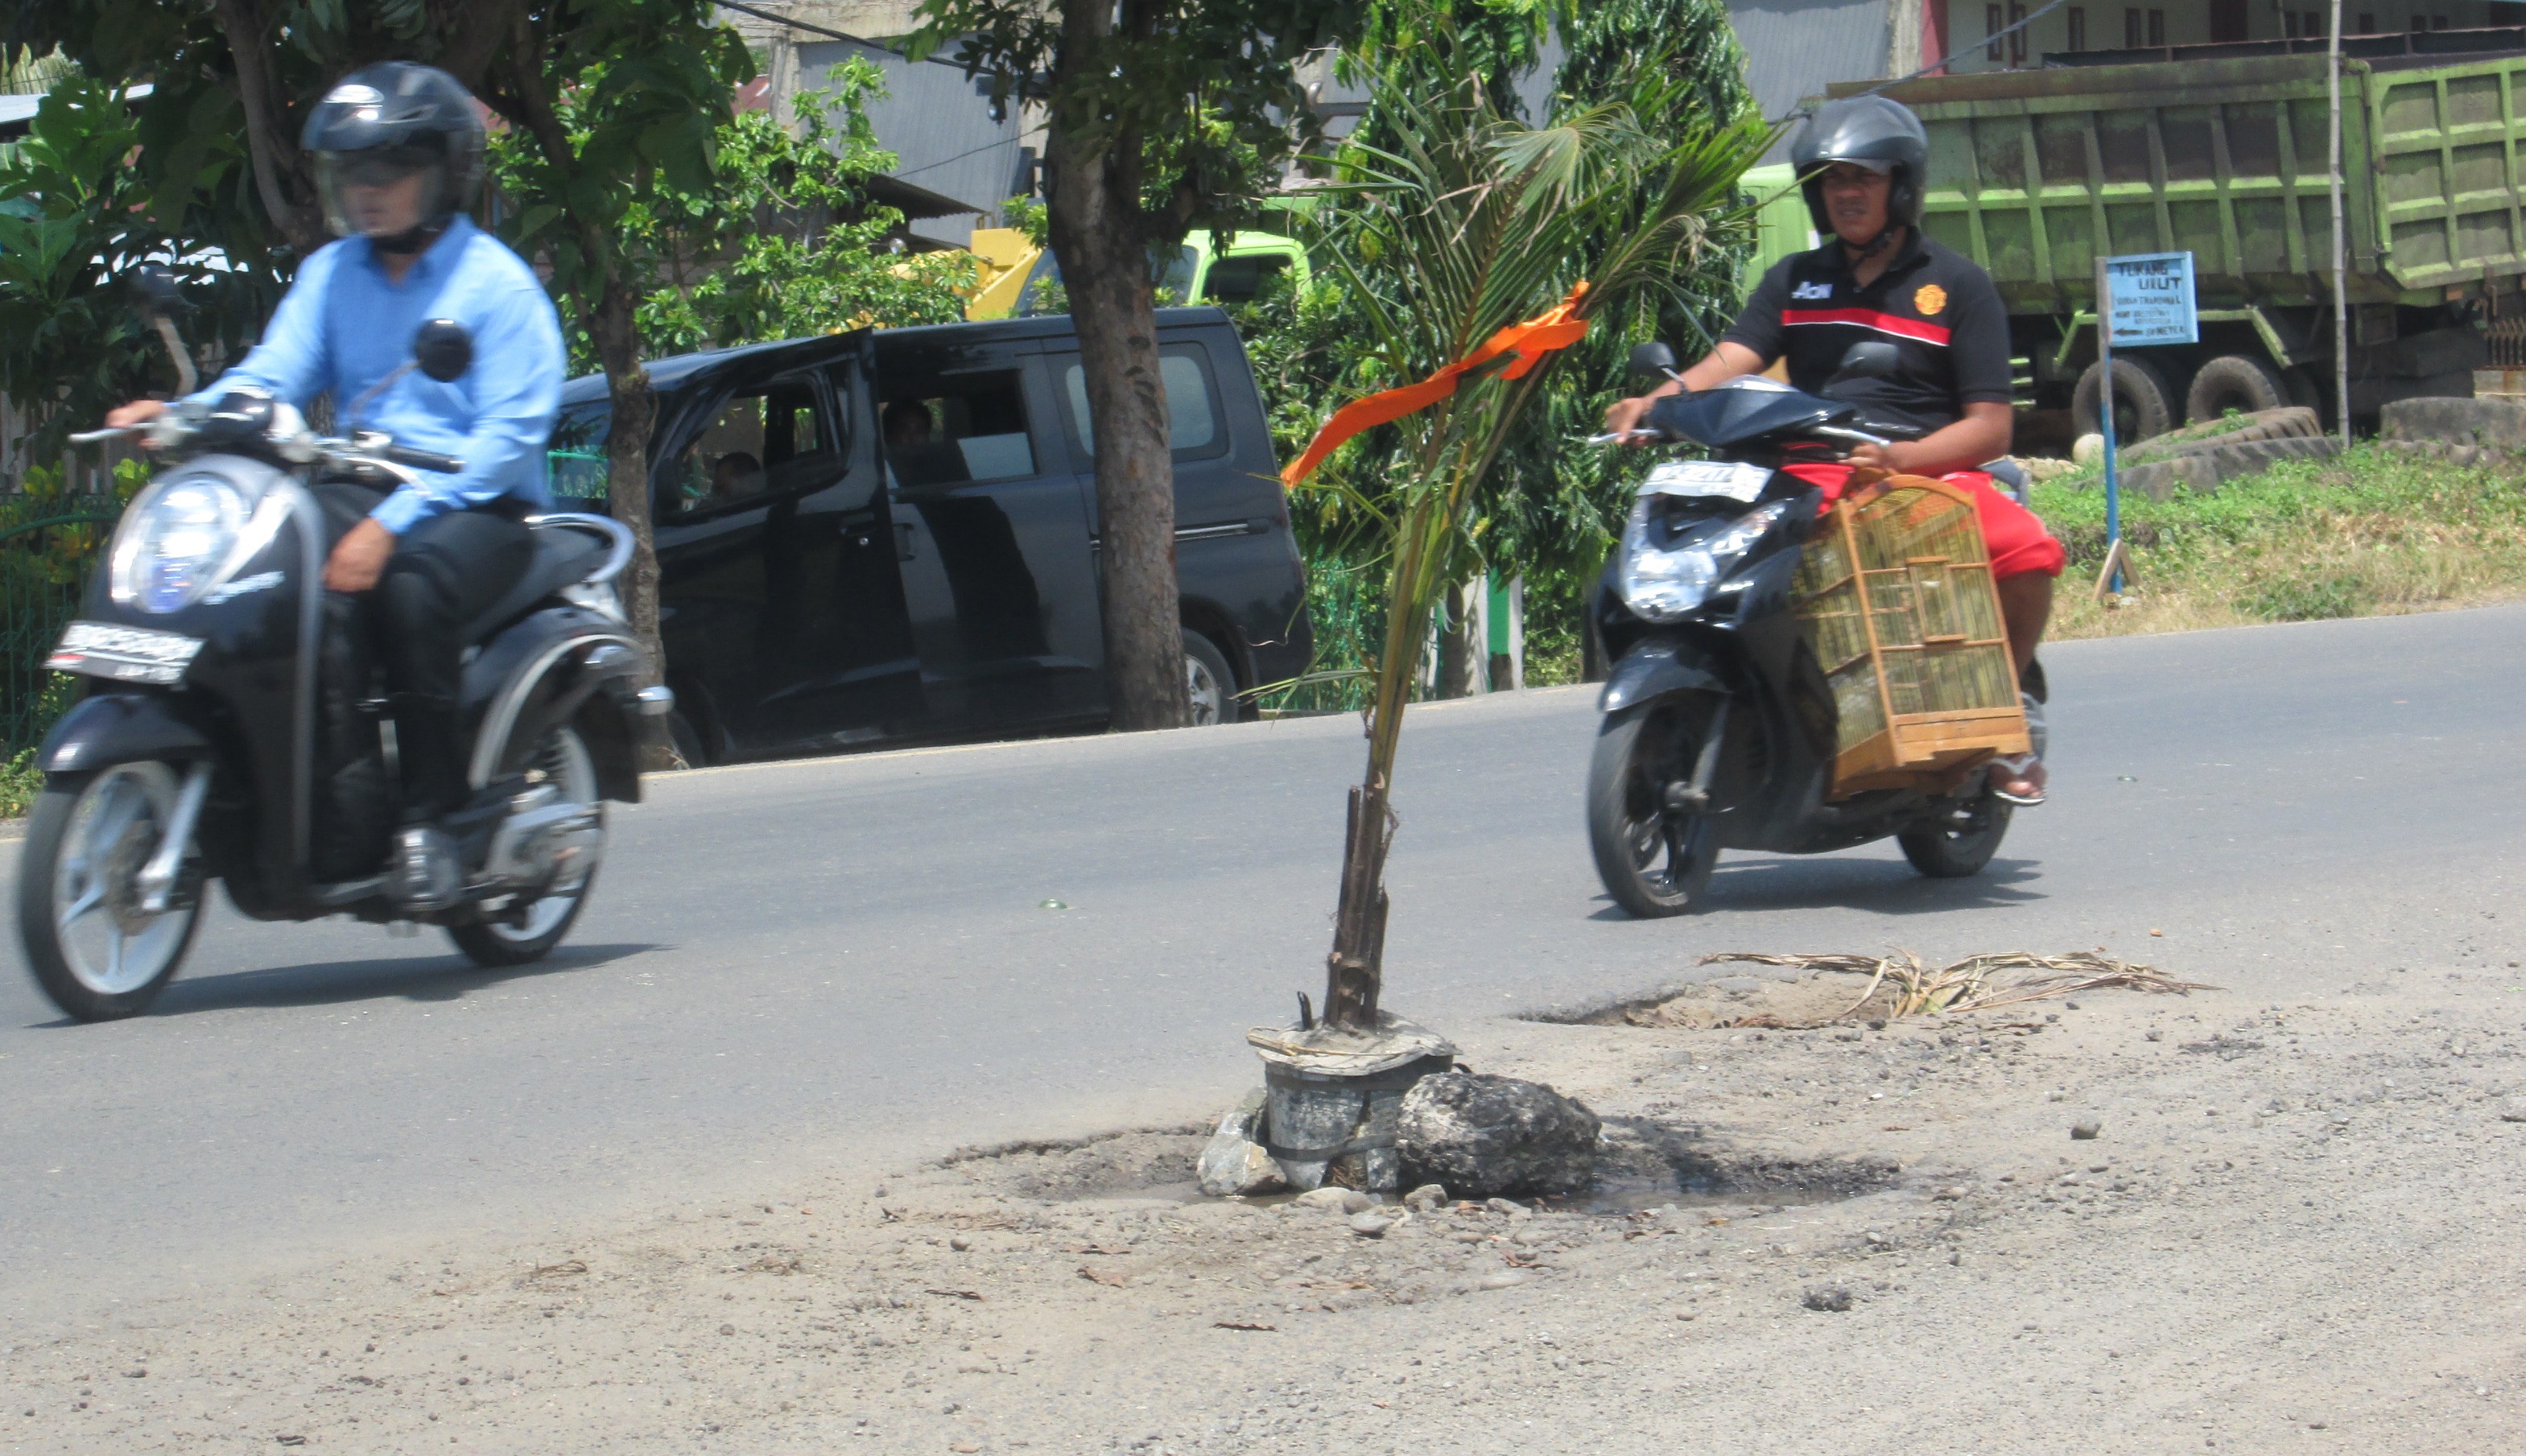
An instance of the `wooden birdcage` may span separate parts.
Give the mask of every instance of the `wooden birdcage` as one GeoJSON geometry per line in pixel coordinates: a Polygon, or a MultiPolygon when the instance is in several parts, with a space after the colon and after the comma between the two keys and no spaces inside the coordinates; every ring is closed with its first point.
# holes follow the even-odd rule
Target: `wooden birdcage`
{"type": "Polygon", "coordinates": [[[1923,786],[1941,789],[1995,756],[2027,753],[2030,744],[1989,556],[1970,492],[1942,480],[1901,476],[1847,491],[1807,544],[1793,586],[1794,610],[1827,678],[1840,714],[1834,797],[1887,787],[1923,786]]]}

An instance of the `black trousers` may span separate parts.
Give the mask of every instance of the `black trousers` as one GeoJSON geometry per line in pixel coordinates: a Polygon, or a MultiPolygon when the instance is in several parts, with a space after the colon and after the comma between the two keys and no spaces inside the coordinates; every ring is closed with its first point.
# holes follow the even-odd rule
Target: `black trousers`
{"type": "MultiPolygon", "coordinates": [[[[466,625],[495,602],[525,573],[534,554],[531,532],[520,520],[531,508],[505,497],[481,508],[444,514],[417,524],[401,536],[368,604],[372,643],[385,674],[400,764],[405,823],[436,818],[461,807],[469,796],[467,754],[459,736],[458,704],[466,625]]],[[[356,486],[323,487],[338,537],[380,498],[356,486]]]]}

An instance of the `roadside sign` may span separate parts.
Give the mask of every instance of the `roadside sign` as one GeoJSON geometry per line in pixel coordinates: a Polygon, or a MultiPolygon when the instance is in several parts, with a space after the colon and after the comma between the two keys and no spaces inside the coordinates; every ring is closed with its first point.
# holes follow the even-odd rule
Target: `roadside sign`
{"type": "Polygon", "coordinates": [[[2112,346],[2125,348],[2199,342],[2192,252],[2110,257],[2102,262],[2108,290],[2100,302],[2109,313],[2112,346]]]}

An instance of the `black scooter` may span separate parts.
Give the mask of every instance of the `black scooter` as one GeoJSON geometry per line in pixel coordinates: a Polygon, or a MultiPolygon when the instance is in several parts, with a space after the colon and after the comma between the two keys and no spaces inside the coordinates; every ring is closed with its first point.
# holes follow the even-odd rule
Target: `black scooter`
{"type": "MultiPolygon", "coordinates": [[[[1826,678],[1792,611],[1792,585],[1803,544],[1818,527],[1822,492],[1780,467],[1844,458],[1852,444],[1888,442],[1886,427],[1865,425],[1854,406],[1749,376],[1707,391],[1664,397],[1643,423],[1658,441],[1701,445],[1713,459],[1661,463],[1641,489],[1620,548],[1593,593],[1589,625],[1612,667],[1599,703],[1604,717],[1591,760],[1587,809],[1591,842],[1601,879],[1616,902],[1637,917],[1672,916],[1698,909],[1722,848],[1810,855],[1894,836],[1917,871],[1936,878],[1969,877],[1984,869],[2006,833],[2012,809],[1978,772],[1945,797],[1911,789],[1874,790],[1828,802],[1840,715],[1826,678]]],[[[1848,353],[1828,391],[1852,379],[1887,377],[1897,364],[1893,345],[1863,342],[1848,353]]],[[[1675,376],[1671,350],[1647,343],[1633,352],[1635,374],[1675,376]]],[[[2035,701],[2043,697],[2039,664],[2020,684],[2035,701]]]]}
{"type": "MultiPolygon", "coordinates": [[[[179,405],[146,427],[152,446],[177,458],[126,511],[82,607],[46,665],[86,678],[86,692],[44,741],[37,760],[47,776],[21,857],[20,933],[35,977],[58,1007],[85,1022],[140,1013],[173,978],[195,933],[208,881],[219,879],[241,913],[262,920],[311,921],[341,913],[387,925],[410,919],[385,893],[396,770],[391,725],[354,599],[325,591],[321,575],[333,541],[384,488],[462,462],[398,446],[382,434],[318,437],[290,405],[241,386],[205,408],[179,405]]],[[[639,689],[641,655],[610,583],[632,557],[632,533],[606,518],[560,514],[532,518],[534,557],[513,589],[473,623],[459,709],[476,797],[460,816],[467,882],[456,906],[429,916],[478,964],[508,967],[541,958],[565,936],[586,901],[605,844],[603,800],[638,801],[641,749],[674,701],[665,687],[639,689]]],[[[411,367],[446,383],[471,369],[471,341],[459,326],[439,320],[422,328],[411,367]]],[[[187,395],[192,373],[164,311],[169,285],[160,284],[157,319],[187,395]]]]}

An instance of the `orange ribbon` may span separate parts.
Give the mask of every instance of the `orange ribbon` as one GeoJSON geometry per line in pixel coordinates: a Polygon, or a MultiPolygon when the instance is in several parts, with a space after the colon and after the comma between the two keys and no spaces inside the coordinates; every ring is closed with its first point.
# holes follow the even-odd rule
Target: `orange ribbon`
{"type": "Polygon", "coordinates": [[[1285,486],[1295,486],[1309,477],[1333,451],[1360,432],[1429,407],[1454,393],[1463,376],[1508,353],[1519,356],[1498,373],[1510,380],[1524,377],[1550,353],[1579,342],[1588,331],[1588,320],[1573,316],[1589,285],[1582,279],[1562,302],[1541,316],[1497,330],[1471,354],[1418,382],[1367,396],[1342,407],[1325,422],[1303,454],[1281,473],[1285,486]]]}

